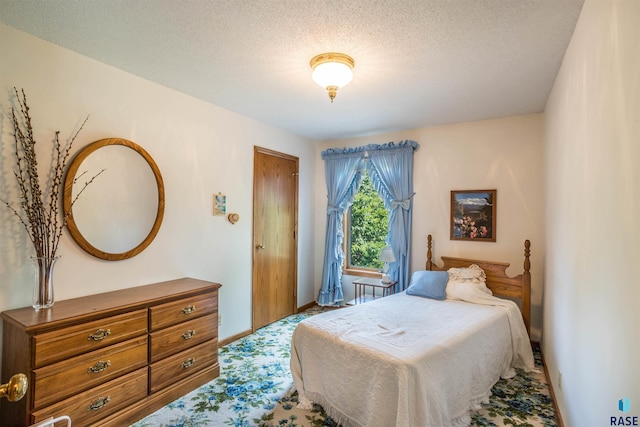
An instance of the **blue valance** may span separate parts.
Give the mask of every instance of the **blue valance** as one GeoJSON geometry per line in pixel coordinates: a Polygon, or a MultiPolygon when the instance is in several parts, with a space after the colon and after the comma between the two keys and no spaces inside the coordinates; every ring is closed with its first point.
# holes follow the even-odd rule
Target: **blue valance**
{"type": "Polygon", "coordinates": [[[325,160],[334,156],[360,156],[364,153],[365,158],[371,155],[381,154],[380,151],[391,149],[404,149],[413,151],[419,148],[419,144],[417,142],[410,140],[405,140],[397,143],[391,142],[383,144],[370,144],[365,146],[345,148],[331,148],[324,151],[321,154],[322,159],[325,160]]]}

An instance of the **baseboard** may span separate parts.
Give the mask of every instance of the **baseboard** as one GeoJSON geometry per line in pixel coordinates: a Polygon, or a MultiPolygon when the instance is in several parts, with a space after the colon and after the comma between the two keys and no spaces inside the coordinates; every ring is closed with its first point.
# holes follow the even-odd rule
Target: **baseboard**
{"type": "Polygon", "coordinates": [[[251,330],[247,330],[238,334],[228,337],[223,340],[218,341],[218,346],[219,348],[229,344],[235,341],[251,334],[252,332],[251,330]]]}
{"type": "Polygon", "coordinates": [[[540,352],[543,364],[543,368],[550,395],[552,399],[557,420],[558,427],[564,427],[564,425],[560,411],[558,406],[556,397],[547,367],[547,365],[544,358],[544,354],[541,347],[539,343],[536,343],[540,352]]]}
{"type": "Polygon", "coordinates": [[[297,313],[304,311],[313,307],[316,306],[316,302],[314,301],[311,302],[297,308],[297,313]]]}
{"type": "MultiPolygon", "coordinates": [[[[246,330],[235,335],[231,336],[219,341],[218,344],[219,347],[222,347],[251,334],[254,331],[250,330],[246,330]]],[[[313,301],[300,307],[298,307],[296,313],[299,313],[304,311],[315,306],[317,302],[313,301]]]]}

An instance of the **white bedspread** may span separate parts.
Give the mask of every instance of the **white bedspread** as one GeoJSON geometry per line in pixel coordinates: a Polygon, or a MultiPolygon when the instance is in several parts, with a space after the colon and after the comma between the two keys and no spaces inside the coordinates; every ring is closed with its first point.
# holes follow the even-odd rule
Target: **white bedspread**
{"type": "Polygon", "coordinates": [[[490,296],[480,297],[476,304],[451,300],[439,301],[408,295],[404,292],[361,305],[334,310],[308,318],[298,325],[292,337],[291,370],[300,401],[300,406],[309,408],[313,402],[320,404],[331,417],[345,426],[388,427],[392,426],[447,427],[469,425],[469,409],[487,399],[500,376],[511,377],[515,366],[533,370],[533,356],[524,324],[515,303],[490,296]]]}

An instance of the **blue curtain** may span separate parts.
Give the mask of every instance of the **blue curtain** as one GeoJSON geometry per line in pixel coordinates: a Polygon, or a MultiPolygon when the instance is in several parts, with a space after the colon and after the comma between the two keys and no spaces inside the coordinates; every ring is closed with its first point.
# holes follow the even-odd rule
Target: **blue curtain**
{"type": "Polygon", "coordinates": [[[364,166],[364,151],[357,149],[330,149],[321,153],[325,163],[325,172],[328,195],[324,264],[321,286],[317,301],[318,305],[339,305],[344,299],[341,282],[344,253],[342,248],[343,234],[342,220],[345,212],[351,205],[361,183],[364,166]]]}
{"type": "Polygon", "coordinates": [[[392,280],[397,281],[396,292],[404,291],[409,285],[409,255],[412,218],[413,180],[413,152],[419,147],[415,141],[406,140],[397,144],[392,143],[366,147],[369,160],[367,167],[374,187],[383,200],[386,208],[390,211],[389,222],[389,233],[387,239],[387,243],[393,250],[396,261],[389,264],[389,274],[392,280]]]}
{"type": "Polygon", "coordinates": [[[345,212],[351,205],[359,188],[365,167],[369,172],[372,182],[390,212],[387,242],[393,249],[396,262],[390,263],[389,274],[392,279],[398,282],[396,292],[406,289],[409,281],[409,255],[412,211],[413,183],[413,153],[418,147],[418,143],[407,140],[399,143],[376,144],[348,149],[330,149],[322,152],[322,157],[325,162],[325,171],[328,199],[324,262],[321,286],[317,301],[318,305],[339,305],[344,299],[341,282],[344,257],[342,220],[345,212]]]}

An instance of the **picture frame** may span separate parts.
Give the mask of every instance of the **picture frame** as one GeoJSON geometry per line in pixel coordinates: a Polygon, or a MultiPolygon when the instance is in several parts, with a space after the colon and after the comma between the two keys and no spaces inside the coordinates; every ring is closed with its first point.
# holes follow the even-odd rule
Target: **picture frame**
{"type": "Polygon", "coordinates": [[[219,194],[214,194],[213,201],[213,215],[216,216],[225,216],[226,214],[226,195],[221,194],[223,193],[217,193],[219,194]]]}
{"type": "Polygon", "coordinates": [[[451,203],[450,240],[478,241],[491,242],[496,242],[496,222],[497,190],[461,190],[451,191],[451,203]]]}

